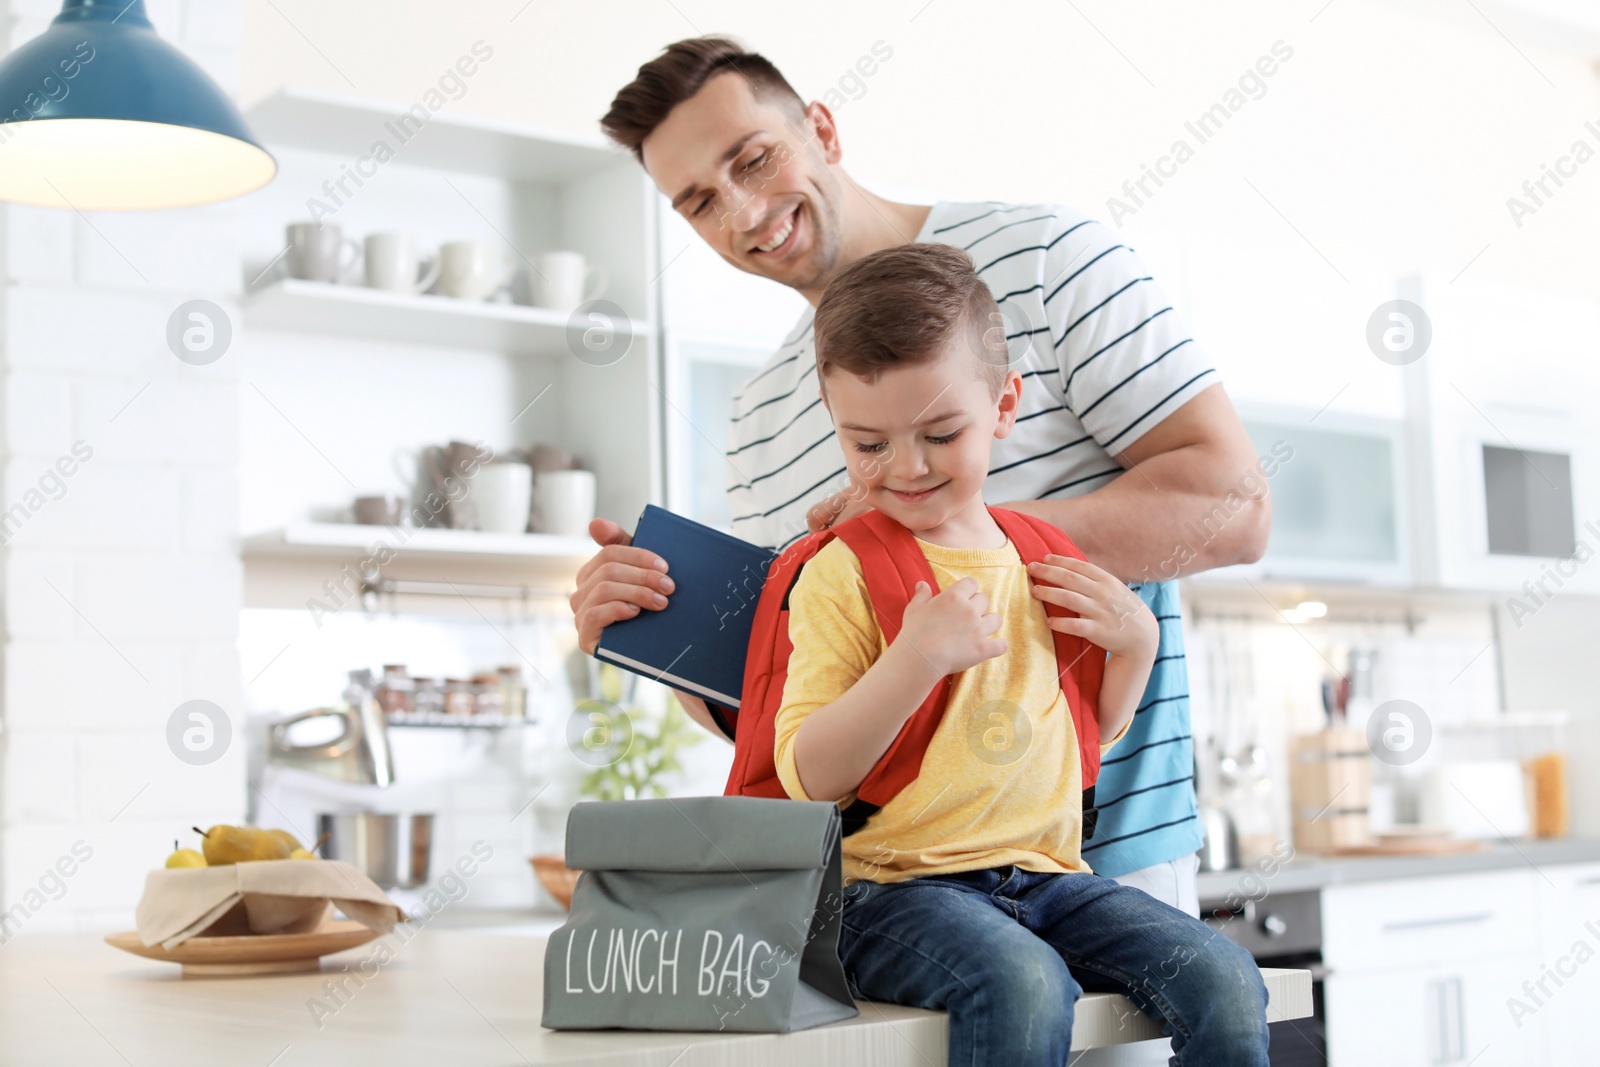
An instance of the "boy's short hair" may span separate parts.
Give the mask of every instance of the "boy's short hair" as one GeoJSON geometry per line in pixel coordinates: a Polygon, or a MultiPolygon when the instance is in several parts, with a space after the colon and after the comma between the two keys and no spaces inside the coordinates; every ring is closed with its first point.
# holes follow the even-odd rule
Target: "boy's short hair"
{"type": "Polygon", "coordinates": [[[600,125],[604,133],[618,144],[630,149],[642,164],[642,144],[676,106],[694,96],[711,77],[729,71],[738,72],[750,85],[753,93],[775,99],[789,107],[797,121],[803,120],[805,103],[772,62],[725,37],[703,36],[679,41],[666,47],[661,55],[639,67],[635,79],[617,93],[600,125]]]}
{"type": "Polygon", "coordinates": [[[814,315],[814,344],[820,385],[827,369],[835,366],[870,381],[887,367],[924,362],[941,354],[963,330],[993,397],[997,397],[1010,365],[1004,327],[995,299],[965,251],[946,244],[913,242],[872,253],[849,264],[828,283],[814,315]]]}

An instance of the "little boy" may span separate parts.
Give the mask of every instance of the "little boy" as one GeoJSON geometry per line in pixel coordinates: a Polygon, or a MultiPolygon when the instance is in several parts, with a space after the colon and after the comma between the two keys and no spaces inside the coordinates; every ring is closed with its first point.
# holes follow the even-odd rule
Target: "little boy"
{"type": "Polygon", "coordinates": [[[1012,432],[1023,380],[1010,366],[996,302],[965,253],[947,244],[911,243],[862,257],[839,274],[821,298],[814,319],[817,376],[855,492],[913,533],[942,591],[919,582],[893,642],[887,641],[869,601],[859,561],[841,539],[832,540],[804,565],[790,593],[788,676],[774,730],[778,778],[791,797],[847,803],[936,683],[951,675],[948,701],[915,778],[843,842],[845,896],[839,952],[855,993],[867,999],[949,1011],[949,1064],[1060,1067],[1068,1062],[1075,1001],[1083,990],[1122,992],[1166,1025],[1178,1063],[1242,1067],[1267,1063],[1266,991],[1251,956],[1198,920],[1134,888],[1096,876],[1082,858],[1082,775],[1074,727],[1058,671],[1052,629],[1082,636],[1107,654],[1097,708],[1102,753],[1126,733],[1153,666],[1159,626],[1143,602],[1113,575],[1083,560],[1053,555],[1026,567],[982,500],[991,442],[1012,432]],[[1043,601],[1069,608],[1079,616],[1047,618],[1043,601]]]}

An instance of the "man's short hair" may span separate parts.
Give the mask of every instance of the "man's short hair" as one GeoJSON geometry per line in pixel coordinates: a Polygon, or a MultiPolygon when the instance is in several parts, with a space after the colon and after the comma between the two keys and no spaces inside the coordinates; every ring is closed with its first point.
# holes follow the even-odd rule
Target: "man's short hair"
{"type": "Polygon", "coordinates": [[[995,299],[965,251],[946,244],[913,242],[872,253],[849,264],[830,281],[820,300],[814,316],[814,344],[820,385],[827,370],[834,366],[870,381],[887,367],[925,362],[940,355],[963,331],[992,397],[996,397],[1010,367],[1004,325],[995,299]]]}
{"type": "Polygon", "coordinates": [[[744,77],[754,93],[792,105],[797,120],[804,114],[804,101],[772,63],[757,53],[749,52],[728,37],[704,36],[681,40],[666,47],[660,56],[639,67],[635,79],[617,93],[601,123],[602,131],[615,142],[630,149],[642,164],[642,142],[662,123],[676,106],[694,96],[712,76],[731,71],[744,77]]]}

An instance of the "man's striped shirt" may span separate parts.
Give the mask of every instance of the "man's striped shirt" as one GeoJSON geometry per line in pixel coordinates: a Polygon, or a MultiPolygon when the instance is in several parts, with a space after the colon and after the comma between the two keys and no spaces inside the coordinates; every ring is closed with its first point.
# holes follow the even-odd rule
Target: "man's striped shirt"
{"type": "MultiPolygon", "coordinates": [[[[1011,362],[1025,383],[1014,432],[994,442],[984,496],[987,503],[1069,497],[1092,491],[1124,473],[1114,456],[1220,378],[1138,258],[1108,227],[1065,206],[944,203],[935,204],[916,239],[964,248],[993,293],[1004,317],[1011,362]]],[[[1101,818],[1083,854],[1098,873],[1112,877],[1191,853],[1202,843],[1194,792],[1187,677],[1176,583],[1130,583],[1159,620],[1161,637],[1154,669],[1131,728],[1102,768],[1096,793],[1101,818]]],[[[728,447],[728,499],[735,536],[777,550],[806,534],[806,510],[847,485],[845,461],[818,393],[809,308],[784,344],[735,395],[728,447]]]]}

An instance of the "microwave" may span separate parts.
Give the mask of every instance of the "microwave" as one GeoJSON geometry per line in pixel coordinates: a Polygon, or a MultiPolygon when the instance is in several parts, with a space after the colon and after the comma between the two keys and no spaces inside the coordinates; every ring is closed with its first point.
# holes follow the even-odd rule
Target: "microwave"
{"type": "Polygon", "coordinates": [[[1589,558],[1600,550],[1600,475],[1591,453],[1593,435],[1576,416],[1559,409],[1486,401],[1471,413],[1442,416],[1434,426],[1433,489],[1437,557],[1425,578],[1439,586],[1521,594],[1533,608],[1558,592],[1600,593],[1600,562],[1589,558]]]}

